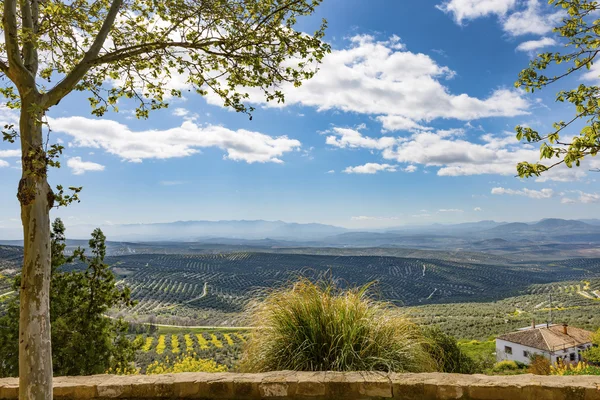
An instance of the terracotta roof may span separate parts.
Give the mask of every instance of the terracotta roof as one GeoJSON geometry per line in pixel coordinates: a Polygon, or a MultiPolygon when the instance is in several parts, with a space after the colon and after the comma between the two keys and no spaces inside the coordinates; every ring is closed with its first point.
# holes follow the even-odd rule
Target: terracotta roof
{"type": "Polygon", "coordinates": [[[574,347],[591,342],[593,332],[570,326],[567,327],[567,334],[564,334],[562,325],[552,325],[549,327],[542,327],[514,332],[503,335],[496,338],[503,340],[546,351],[553,351],[561,349],[574,347]]]}

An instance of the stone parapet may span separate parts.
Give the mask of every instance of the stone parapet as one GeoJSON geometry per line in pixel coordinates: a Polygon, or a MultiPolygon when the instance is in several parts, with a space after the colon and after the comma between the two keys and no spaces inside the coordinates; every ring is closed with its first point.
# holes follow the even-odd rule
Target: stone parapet
{"type": "MultiPolygon", "coordinates": [[[[145,399],[234,399],[238,400],[269,399],[301,399],[305,400],[334,399],[354,400],[365,399],[439,400],[456,399],[485,400],[545,400],[600,400],[600,376],[578,376],[574,377],[526,375],[508,376],[467,375],[436,373],[412,374],[347,373],[327,372],[301,372],[282,371],[260,374],[216,373],[188,373],[157,375],[141,375],[127,376],[99,375],[83,377],[54,377],[54,399],[145,399]]],[[[18,399],[18,378],[0,379],[0,399],[18,399]]]]}

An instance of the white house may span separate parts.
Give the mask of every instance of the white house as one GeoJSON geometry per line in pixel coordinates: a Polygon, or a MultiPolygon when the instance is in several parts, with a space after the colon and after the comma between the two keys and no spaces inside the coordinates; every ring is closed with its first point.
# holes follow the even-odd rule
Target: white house
{"type": "Polygon", "coordinates": [[[581,360],[581,351],[588,349],[592,346],[591,339],[593,334],[592,332],[566,325],[544,325],[536,325],[503,335],[496,338],[496,355],[497,361],[508,360],[518,361],[528,364],[532,355],[538,354],[550,359],[553,364],[559,359],[565,362],[577,362],[581,360]]]}

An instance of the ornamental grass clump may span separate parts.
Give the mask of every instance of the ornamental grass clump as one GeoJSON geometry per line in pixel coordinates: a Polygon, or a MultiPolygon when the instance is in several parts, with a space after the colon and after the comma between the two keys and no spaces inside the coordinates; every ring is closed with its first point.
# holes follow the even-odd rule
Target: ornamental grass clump
{"type": "Polygon", "coordinates": [[[343,291],[330,282],[314,283],[306,279],[301,279],[290,288],[273,290],[264,300],[251,304],[249,311],[253,325],[257,327],[247,342],[240,365],[241,371],[258,372],[281,370],[314,371],[359,371],[412,372],[431,371],[436,369],[435,363],[423,346],[424,338],[419,327],[400,314],[396,306],[374,300],[368,295],[369,285],[343,291]]]}

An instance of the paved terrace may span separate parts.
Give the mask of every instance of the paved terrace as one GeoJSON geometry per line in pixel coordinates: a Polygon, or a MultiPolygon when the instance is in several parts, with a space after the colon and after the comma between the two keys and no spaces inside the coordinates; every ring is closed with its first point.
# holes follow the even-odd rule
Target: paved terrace
{"type": "MultiPolygon", "coordinates": [[[[416,374],[376,374],[372,373],[296,372],[283,371],[262,374],[210,373],[183,373],[179,374],[124,376],[100,375],[85,377],[59,377],[54,379],[54,399],[241,399],[350,399],[383,399],[388,398],[408,400],[452,399],[511,400],[529,399],[534,400],[600,400],[600,376],[563,377],[526,375],[510,376],[463,375],[438,373],[416,374]]],[[[0,399],[18,399],[18,379],[0,379],[0,399]]]]}

